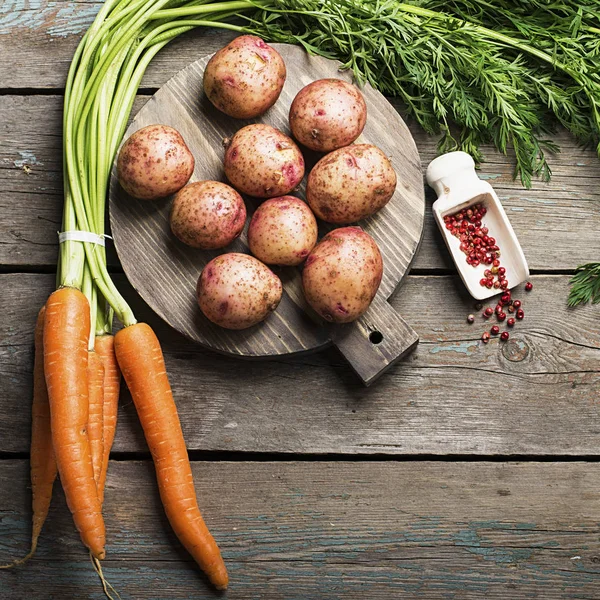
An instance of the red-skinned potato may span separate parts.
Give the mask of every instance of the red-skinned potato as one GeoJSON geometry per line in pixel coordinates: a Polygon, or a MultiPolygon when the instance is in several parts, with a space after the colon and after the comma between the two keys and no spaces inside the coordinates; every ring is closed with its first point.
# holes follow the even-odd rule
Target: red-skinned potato
{"type": "Polygon", "coordinates": [[[292,191],[303,179],[305,166],[304,159],[298,147],[293,140],[278,130],[266,124],[255,124],[240,128],[229,142],[225,153],[224,166],[225,173],[231,184],[240,192],[259,198],[271,198],[285,195],[292,191]]]}
{"type": "Polygon", "coordinates": [[[170,214],[170,224],[173,234],[182,242],[192,247],[204,249],[217,249],[228,245],[241,234],[246,220],[246,208],[242,197],[231,187],[223,183],[215,181],[199,181],[187,185],[177,193],[173,201],[170,214]]]}
{"type": "Polygon", "coordinates": [[[204,268],[197,282],[197,296],[199,307],[208,319],[219,326],[229,329],[238,330],[250,327],[262,321],[277,308],[282,296],[282,285],[280,279],[265,265],[253,256],[237,253],[227,253],[213,259],[204,268]]]}
{"type": "Polygon", "coordinates": [[[306,200],[318,218],[333,224],[347,224],[356,222],[373,214],[385,206],[392,197],[396,187],[397,177],[388,157],[377,147],[367,144],[356,144],[339,149],[323,157],[312,169],[307,179],[306,200]]]}
{"type": "Polygon", "coordinates": [[[266,264],[289,266],[298,265],[304,261],[315,245],[317,238],[317,222],[312,212],[305,202],[293,196],[285,196],[264,201],[258,208],[251,219],[248,231],[248,245],[253,255],[266,264]]]}
{"type": "Polygon", "coordinates": [[[258,37],[250,35],[244,35],[237,38],[216,53],[210,60],[205,69],[203,82],[205,93],[214,106],[229,116],[240,119],[248,119],[256,117],[267,111],[278,99],[286,79],[286,67],[280,54],[258,37]]]}
{"type": "Polygon", "coordinates": [[[155,124],[144,127],[132,134],[124,143],[119,153],[117,161],[117,173],[120,184],[129,195],[139,199],[152,200],[164,198],[180,190],[189,181],[194,169],[194,158],[180,133],[169,125],[155,124]]]}
{"type": "Polygon", "coordinates": [[[354,321],[365,313],[373,299],[380,285],[383,273],[383,262],[378,246],[371,236],[358,227],[347,227],[332,230],[318,243],[307,259],[303,270],[302,279],[305,296],[311,307],[325,320],[338,323],[346,323],[354,321]]]}
{"type": "Polygon", "coordinates": [[[321,152],[329,152],[352,143],[360,136],[366,123],[367,109],[365,101],[360,91],[351,84],[339,79],[322,79],[311,83],[300,90],[294,99],[290,108],[289,117],[290,128],[295,139],[308,148],[321,152]]]}

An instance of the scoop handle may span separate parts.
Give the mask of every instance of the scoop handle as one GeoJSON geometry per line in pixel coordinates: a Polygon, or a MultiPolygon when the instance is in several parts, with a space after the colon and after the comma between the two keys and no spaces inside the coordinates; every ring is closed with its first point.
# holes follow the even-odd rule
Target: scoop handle
{"type": "Polygon", "coordinates": [[[371,304],[366,314],[353,323],[332,326],[332,341],[349,363],[365,385],[369,386],[391,366],[415,347],[418,342],[418,335],[391,306],[385,299],[377,295],[371,304]]]}

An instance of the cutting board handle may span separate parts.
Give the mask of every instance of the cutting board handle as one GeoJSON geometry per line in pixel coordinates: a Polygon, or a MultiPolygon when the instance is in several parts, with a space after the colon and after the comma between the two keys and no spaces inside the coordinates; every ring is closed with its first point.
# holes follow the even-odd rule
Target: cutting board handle
{"type": "Polygon", "coordinates": [[[418,335],[402,318],[385,299],[376,296],[366,314],[353,323],[332,326],[332,339],[334,344],[340,351],[366,386],[370,385],[392,365],[415,347],[418,342],[418,335]]]}

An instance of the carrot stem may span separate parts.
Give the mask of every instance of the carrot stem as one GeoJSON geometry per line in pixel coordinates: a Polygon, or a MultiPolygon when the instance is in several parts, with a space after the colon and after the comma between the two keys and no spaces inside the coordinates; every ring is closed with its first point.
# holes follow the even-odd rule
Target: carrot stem
{"type": "Polygon", "coordinates": [[[81,290],[86,297],[90,308],[90,328],[88,346],[88,348],[91,352],[94,348],[97,314],[97,297],[96,288],[92,280],[88,264],[84,262],[84,269],[81,290]]]}
{"type": "MultiPolygon", "coordinates": [[[[73,241],[66,241],[60,244],[59,257],[59,267],[57,271],[58,281],[58,286],[80,288],[83,276],[84,251],[82,243],[73,241]]],[[[63,232],[77,229],[77,222],[72,201],[68,177],[66,160],[63,153],[63,168],[64,204],[62,226],[63,232]]],[[[69,70],[65,87],[65,98],[71,97],[75,76],[81,66],[81,57],[89,34],[89,30],[84,36],[75,53],[69,70]]],[[[67,126],[67,113],[63,111],[63,145],[67,143],[64,134],[67,126]]]]}

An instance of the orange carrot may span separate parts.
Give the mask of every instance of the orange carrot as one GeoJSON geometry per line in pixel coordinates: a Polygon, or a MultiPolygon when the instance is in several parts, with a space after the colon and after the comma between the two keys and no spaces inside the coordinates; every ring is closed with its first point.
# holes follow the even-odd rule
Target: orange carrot
{"type": "Polygon", "coordinates": [[[39,310],[35,331],[35,347],[33,377],[32,432],[30,452],[30,462],[32,493],[32,535],[30,552],[24,557],[8,565],[0,566],[0,568],[8,568],[22,564],[32,557],[36,550],[39,537],[48,512],[51,500],[53,484],[56,478],[57,470],[52,444],[48,396],[44,374],[43,339],[45,308],[39,310]]]}
{"type": "Polygon", "coordinates": [[[99,489],[100,474],[102,466],[104,449],[103,436],[104,372],[104,365],[101,359],[95,351],[88,352],[88,364],[87,368],[88,380],[89,413],[88,422],[88,431],[94,476],[97,488],[99,489]]]}
{"type": "Polygon", "coordinates": [[[86,297],[76,288],[61,288],[53,293],[47,301],[44,328],[44,367],[50,405],[52,440],[60,478],[68,504],[83,542],[97,559],[104,559],[105,529],[95,483],[87,429],[89,412],[87,370],[90,323],[90,308],[86,297]]]}
{"type": "Polygon", "coordinates": [[[218,589],[226,589],[228,582],[227,571],[216,542],[206,527],[198,507],[190,464],[174,400],[166,372],[164,360],[158,339],[150,327],[142,322],[120,330],[115,337],[115,350],[118,362],[135,404],[154,463],[161,499],[168,518],[178,538],[218,589]]]}
{"type": "Polygon", "coordinates": [[[98,488],[100,502],[103,503],[106,478],[110,453],[115,435],[116,429],[121,373],[114,352],[114,337],[110,335],[96,336],[95,343],[95,351],[102,360],[104,365],[104,382],[103,437],[104,443],[103,460],[98,488]]]}

